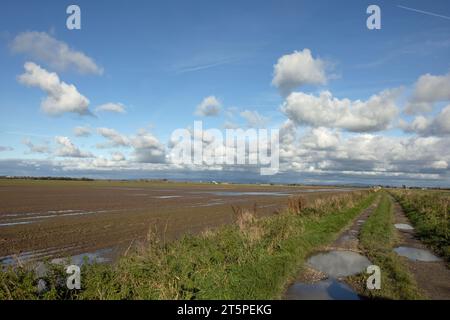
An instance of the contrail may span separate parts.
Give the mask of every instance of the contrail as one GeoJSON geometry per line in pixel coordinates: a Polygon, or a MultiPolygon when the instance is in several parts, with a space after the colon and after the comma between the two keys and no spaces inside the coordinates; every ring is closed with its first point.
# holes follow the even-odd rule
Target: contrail
{"type": "Polygon", "coordinates": [[[438,14],[426,11],[416,9],[399,5],[397,5],[397,7],[408,10],[424,14],[428,15],[442,18],[450,20],[450,17],[448,16],[438,14]]]}

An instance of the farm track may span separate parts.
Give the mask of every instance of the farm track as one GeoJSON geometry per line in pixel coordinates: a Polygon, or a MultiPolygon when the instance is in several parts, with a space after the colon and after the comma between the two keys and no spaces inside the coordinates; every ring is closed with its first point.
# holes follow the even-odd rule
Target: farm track
{"type": "MultiPolygon", "coordinates": [[[[350,288],[345,287],[345,277],[341,278],[336,282],[327,273],[317,270],[310,266],[306,265],[295,281],[288,287],[284,294],[284,299],[294,300],[301,299],[322,299],[321,297],[313,296],[309,297],[302,292],[296,293],[295,286],[309,286],[313,290],[309,290],[313,295],[318,294],[314,291],[321,291],[325,287],[330,285],[326,282],[331,280],[331,286],[337,287],[338,286],[343,286],[341,294],[347,295],[350,299],[356,297],[357,293],[351,293],[350,288]]],[[[336,240],[335,240],[329,245],[315,249],[316,252],[324,253],[335,252],[354,253],[355,257],[365,259],[363,252],[359,249],[359,241],[358,237],[362,227],[365,222],[378,206],[380,199],[379,195],[368,208],[365,209],[356,217],[349,224],[345,229],[341,231],[336,240]]],[[[333,291],[330,287],[324,291],[333,291]]],[[[339,263],[343,263],[341,259],[338,259],[339,263]]],[[[344,296],[337,299],[346,299],[344,296]]],[[[331,265],[329,269],[334,269],[331,265]]],[[[328,294],[328,293],[324,294],[325,298],[328,294]]]]}
{"type": "MultiPolygon", "coordinates": [[[[444,261],[416,261],[402,257],[402,259],[407,266],[409,271],[414,277],[420,290],[430,299],[441,299],[450,300],[450,271],[444,261]]],[[[424,250],[428,250],[426,247],[417,237],[413,230],[398,229],[399,242],[399,246],[424,250]]],[[[396,201],[392,199],[394,203],[394,209],[395,223],[410,225],[410,221],[405,214],[400,204],[396,201]]]]}

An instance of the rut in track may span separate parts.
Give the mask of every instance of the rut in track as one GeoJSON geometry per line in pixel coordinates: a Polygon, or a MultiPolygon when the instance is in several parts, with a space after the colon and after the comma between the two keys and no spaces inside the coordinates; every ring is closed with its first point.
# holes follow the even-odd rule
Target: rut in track
{"type": "Polygon", "coordinates": [[[405,256],[410,250],[414,254],[408,258],[403,258],[410,272],[414,277],[419,287],[426,296],[431,299],[441,299],[450,300],[450,271],[443,260],[435,257],[417,237],[414,229],[408,228],[411,224],[399,203],[394,200],[394,208],[395,222],[399,235],[399,247],[397,252],[405,256]],[[421,260],[432,260],[430,261],[419,261],[421,260]]]}

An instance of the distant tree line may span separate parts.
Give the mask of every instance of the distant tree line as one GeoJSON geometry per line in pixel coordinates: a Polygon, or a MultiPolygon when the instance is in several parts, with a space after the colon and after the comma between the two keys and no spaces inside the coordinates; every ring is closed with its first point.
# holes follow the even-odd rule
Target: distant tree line
{"type": "Polygon", "coordinates": [[[67,177],[55,177],[45,176],[41,177],[31,176],[0,176],[1,179],[12,179],[31,180],[58,180],[77,181],[94,181],[94,179],[83,177],[79,178],[67,177]]]}

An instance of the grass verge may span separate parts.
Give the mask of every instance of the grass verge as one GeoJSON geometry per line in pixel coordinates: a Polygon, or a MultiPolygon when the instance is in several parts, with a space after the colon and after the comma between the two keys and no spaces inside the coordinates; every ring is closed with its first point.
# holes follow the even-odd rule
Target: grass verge
{"type": "Polygon", "coordinates": [[[369,275],[365,274],[354,276],[349,278],[349,282],[354,285],[359,292],[364,296],[374,299],[399,299],[403,300],[422,299],[423,298],[413,278],[398,255],[393,250],[396,240],[396,231],[394,227],[394,217],[393,213],[392,202],[387,193],[384,192],[377,208],[367,220],[363,226],[360,235],[360,247],[364,250],[366,255],[373,264],[379,266],[381,270],[381,289],[377,290],[369,290],[366,286],[366,282],[369,275]]]}
{"type": "Polygon", "coordinates": [[[85,264],[81,270],[82,289],[78,291],[68,291],[61,280],[66,276],[62,267],[52,265],[41,281],[45,281],[47,289],[37,292],[38,279],[31,271],[10,269],[0,273],[0,299],[199,299],[273,299],[280,298],[289,280],[296,276],[307,255],[316,248],[334,240],[337,234],[364,209],[372,203],[376,195],[372,193],[362,191],[335,195],[317,199],[308,204],[301,198],[291,200],[287,211],[279,215],[258,219],[250,212],[235,208],[236,224],[196,236],[187,236],[180,240],[169,243],[161,243],[156,232],[149,232],[147,243],[113,265],[85,264]]]}
{"type": "Polygon", "coordinates": [[[450,194],[447,192],[408,190],[407,191],[393,190],[392,194],[400,204],[415,228],[416,233],[423,243],[427,245],[440,256],[444,257],[447,262],[450,262],[450,219],[449,215],[450,207],[450,194]]]}

